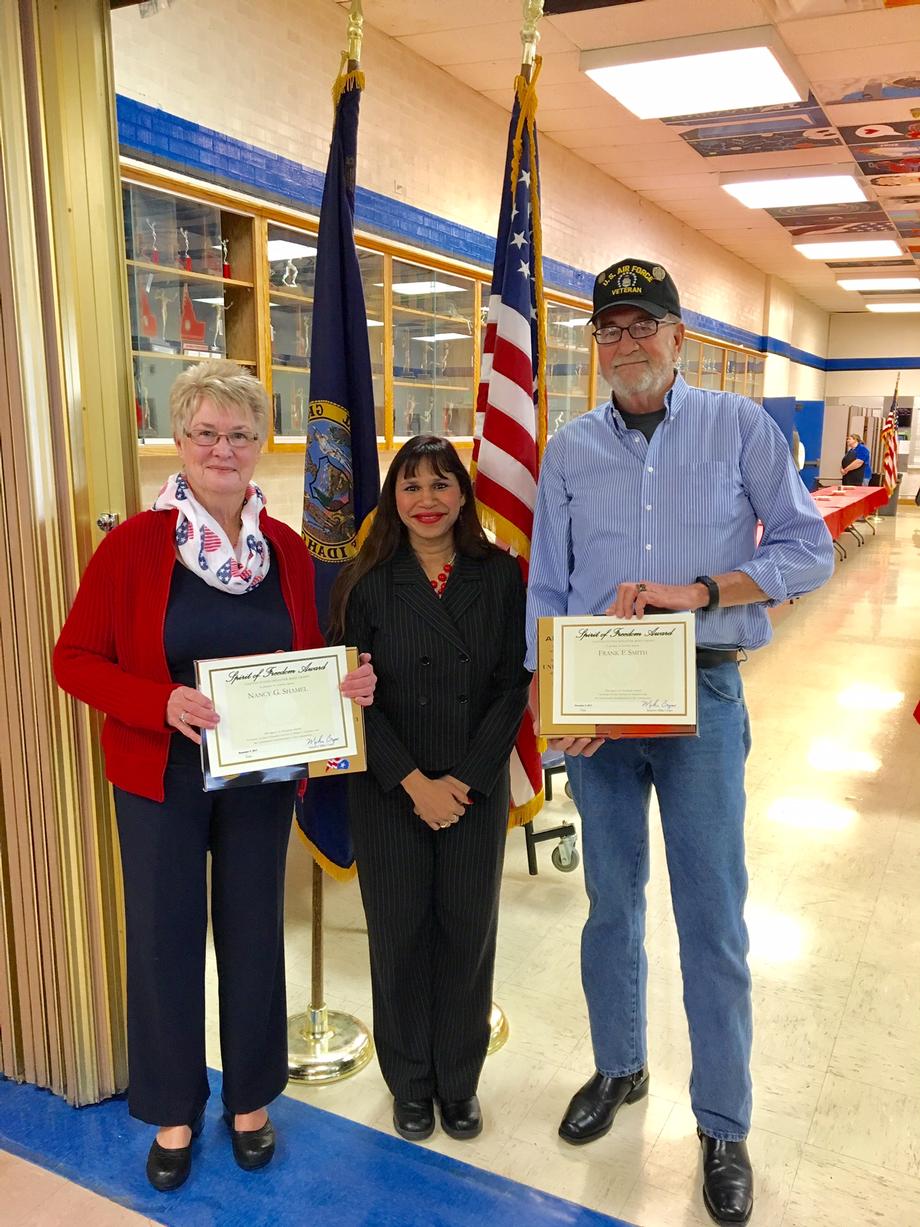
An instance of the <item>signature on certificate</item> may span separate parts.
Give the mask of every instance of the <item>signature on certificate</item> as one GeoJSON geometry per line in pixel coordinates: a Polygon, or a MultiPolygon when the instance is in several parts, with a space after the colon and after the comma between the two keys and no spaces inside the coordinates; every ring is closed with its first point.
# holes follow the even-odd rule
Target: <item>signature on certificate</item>
{"type": "Polygon", "coordinates": [[[675,711],[678,705],[674,702],[659,698],[642,699],[641,706],[644,711],[653,713],[656,712],[666,713],[675,711]]]}

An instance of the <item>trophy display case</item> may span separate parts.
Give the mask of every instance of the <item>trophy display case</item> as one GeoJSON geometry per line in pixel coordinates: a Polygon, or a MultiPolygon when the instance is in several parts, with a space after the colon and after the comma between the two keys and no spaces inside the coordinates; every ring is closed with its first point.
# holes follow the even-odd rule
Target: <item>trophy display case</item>
{"type": "Polygon", "coordinates": [[[253,218],[203,202],[127,182],[122,188],[131,340],[134,364],[137,429],[140,444],[171,444],[168,404],[169,390],[176,376],[192,362],[211,357],[228,357],[255,370],[257,363],[257,333],[253,281],[253,218]]]}
{"type": "MultiPolygon", "coordinates": [[[[304,445],[310,390],[310,351],[316,254],[316,235],[269,222],[266,241],[274,440],[275,444],[304,445]]],[[[359,249],[358,253],[365,298],[374,387],[375,411],[378,435],[383,438],[385,431],[383,336],[384,331],[383,302],[384,257],[380,253],[359,249]]]]}
{"type": "MultiPolygon", "coordinates": [[[[271,202],[245,198],[217,187],[180,180],[166,170],[125,166],[123,188],[126,266],[138,440],[149,456],[173,451],[168,406],[170,389],[177,375],[190,364],[211,357],[229,357],[254,372],[264,382],[273,403],[267,450],[303,450],[309,408],[317,220],[271,202]]],[[[357,246],[366,306],[378,443],[386,449],[417,433],[443,434],[470,446],[491,273],[422,250],[417,252],[365,235],[357,246]]],[[[606,385],[596,388],[597,368],[586,300],[549,290],[546,303],[548,436],[608,395],[606,385]]],[[[689,333],[685,338],[680,367],[690,385],[738,391],[757,399],[762,395],[764,355],[689,333]]]]}
{"type": "Polygon", "coordinates": [[[391,290],[392,332],[393,435],[401,439],[423,432],[465,438],[472,437],[478,336],[478,287],[473,279],[393,257],[391,290]]]}
{"type": "Polygon", "coordinates": [[[584,309],[548,301],[546,332],[546,377],[548,418],[546,435],[551,436],[569,421],[585,412],[590,406],[589,397],[593,342],[589,324],[589,313],[584,309]]]}

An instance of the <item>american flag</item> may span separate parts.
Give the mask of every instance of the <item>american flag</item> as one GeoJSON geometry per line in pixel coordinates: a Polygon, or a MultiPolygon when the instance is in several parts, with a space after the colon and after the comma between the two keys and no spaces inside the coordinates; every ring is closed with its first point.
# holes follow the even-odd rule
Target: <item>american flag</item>
{"type": "Polygon", "coordinates": [[[881,434],[882,448],[882,480],[887,492],[890,497],[898,481],[898,442],[897,435],[898,415],[897,402],[899,379],[898,375],[890,409],[883,425],[881,434]]]}
{"type": "MultiPolygon", "coordinates": [[[[519,76],[515,83],[515,98],[510,125],[491,290],[478,391],[472,470],[480,519],[500,543],[517,554],[525,581],[529,561],[539,460],[545,438],[545,339],[535,87],[540,65],[538,57],[531,81],[519,76]]],[[[543,805],[542,767],[529,712],[524,718],[511,759],[512,823],[527,823],[543,805]]]]}

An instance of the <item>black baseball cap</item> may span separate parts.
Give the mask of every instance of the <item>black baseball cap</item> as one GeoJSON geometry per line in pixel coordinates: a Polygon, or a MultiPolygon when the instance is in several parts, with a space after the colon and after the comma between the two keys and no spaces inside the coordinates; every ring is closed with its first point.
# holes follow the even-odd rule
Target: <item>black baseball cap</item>
{"type": "Polygon", "coordinates": [[[592,323],[602,311],[613,307],[628,306],[641,308],[653,317],[659,320],[670,314],[680,317],[681,311],[678,292],[674,281],[661,265],[631,258],[624,258],[613,264],[598,275],[594,283],[592,323]]]}

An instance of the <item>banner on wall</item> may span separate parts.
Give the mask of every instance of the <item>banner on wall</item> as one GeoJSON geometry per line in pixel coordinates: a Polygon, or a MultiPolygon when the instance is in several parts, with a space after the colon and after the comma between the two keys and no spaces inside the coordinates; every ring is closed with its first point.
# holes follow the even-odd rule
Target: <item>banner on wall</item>
{"type": "MultiPolygon", "coordinates": [[[[515,99],[511,117],[493,271],[477,399],[472,471],[479,517],[498,542],[517,555],[525,581],[529,562],[539,461],[545,441],[546,407],[545,368],[545,306],[543,293],[539,166],[536,123],[536,88],[541,62],[538,57],[530,81],[520,74],[515,81],[515,99]]],[[[511,824],[528,822],[544,805],[542,762],[530,714],[525,714],[511,758],[511,824]]]]}

